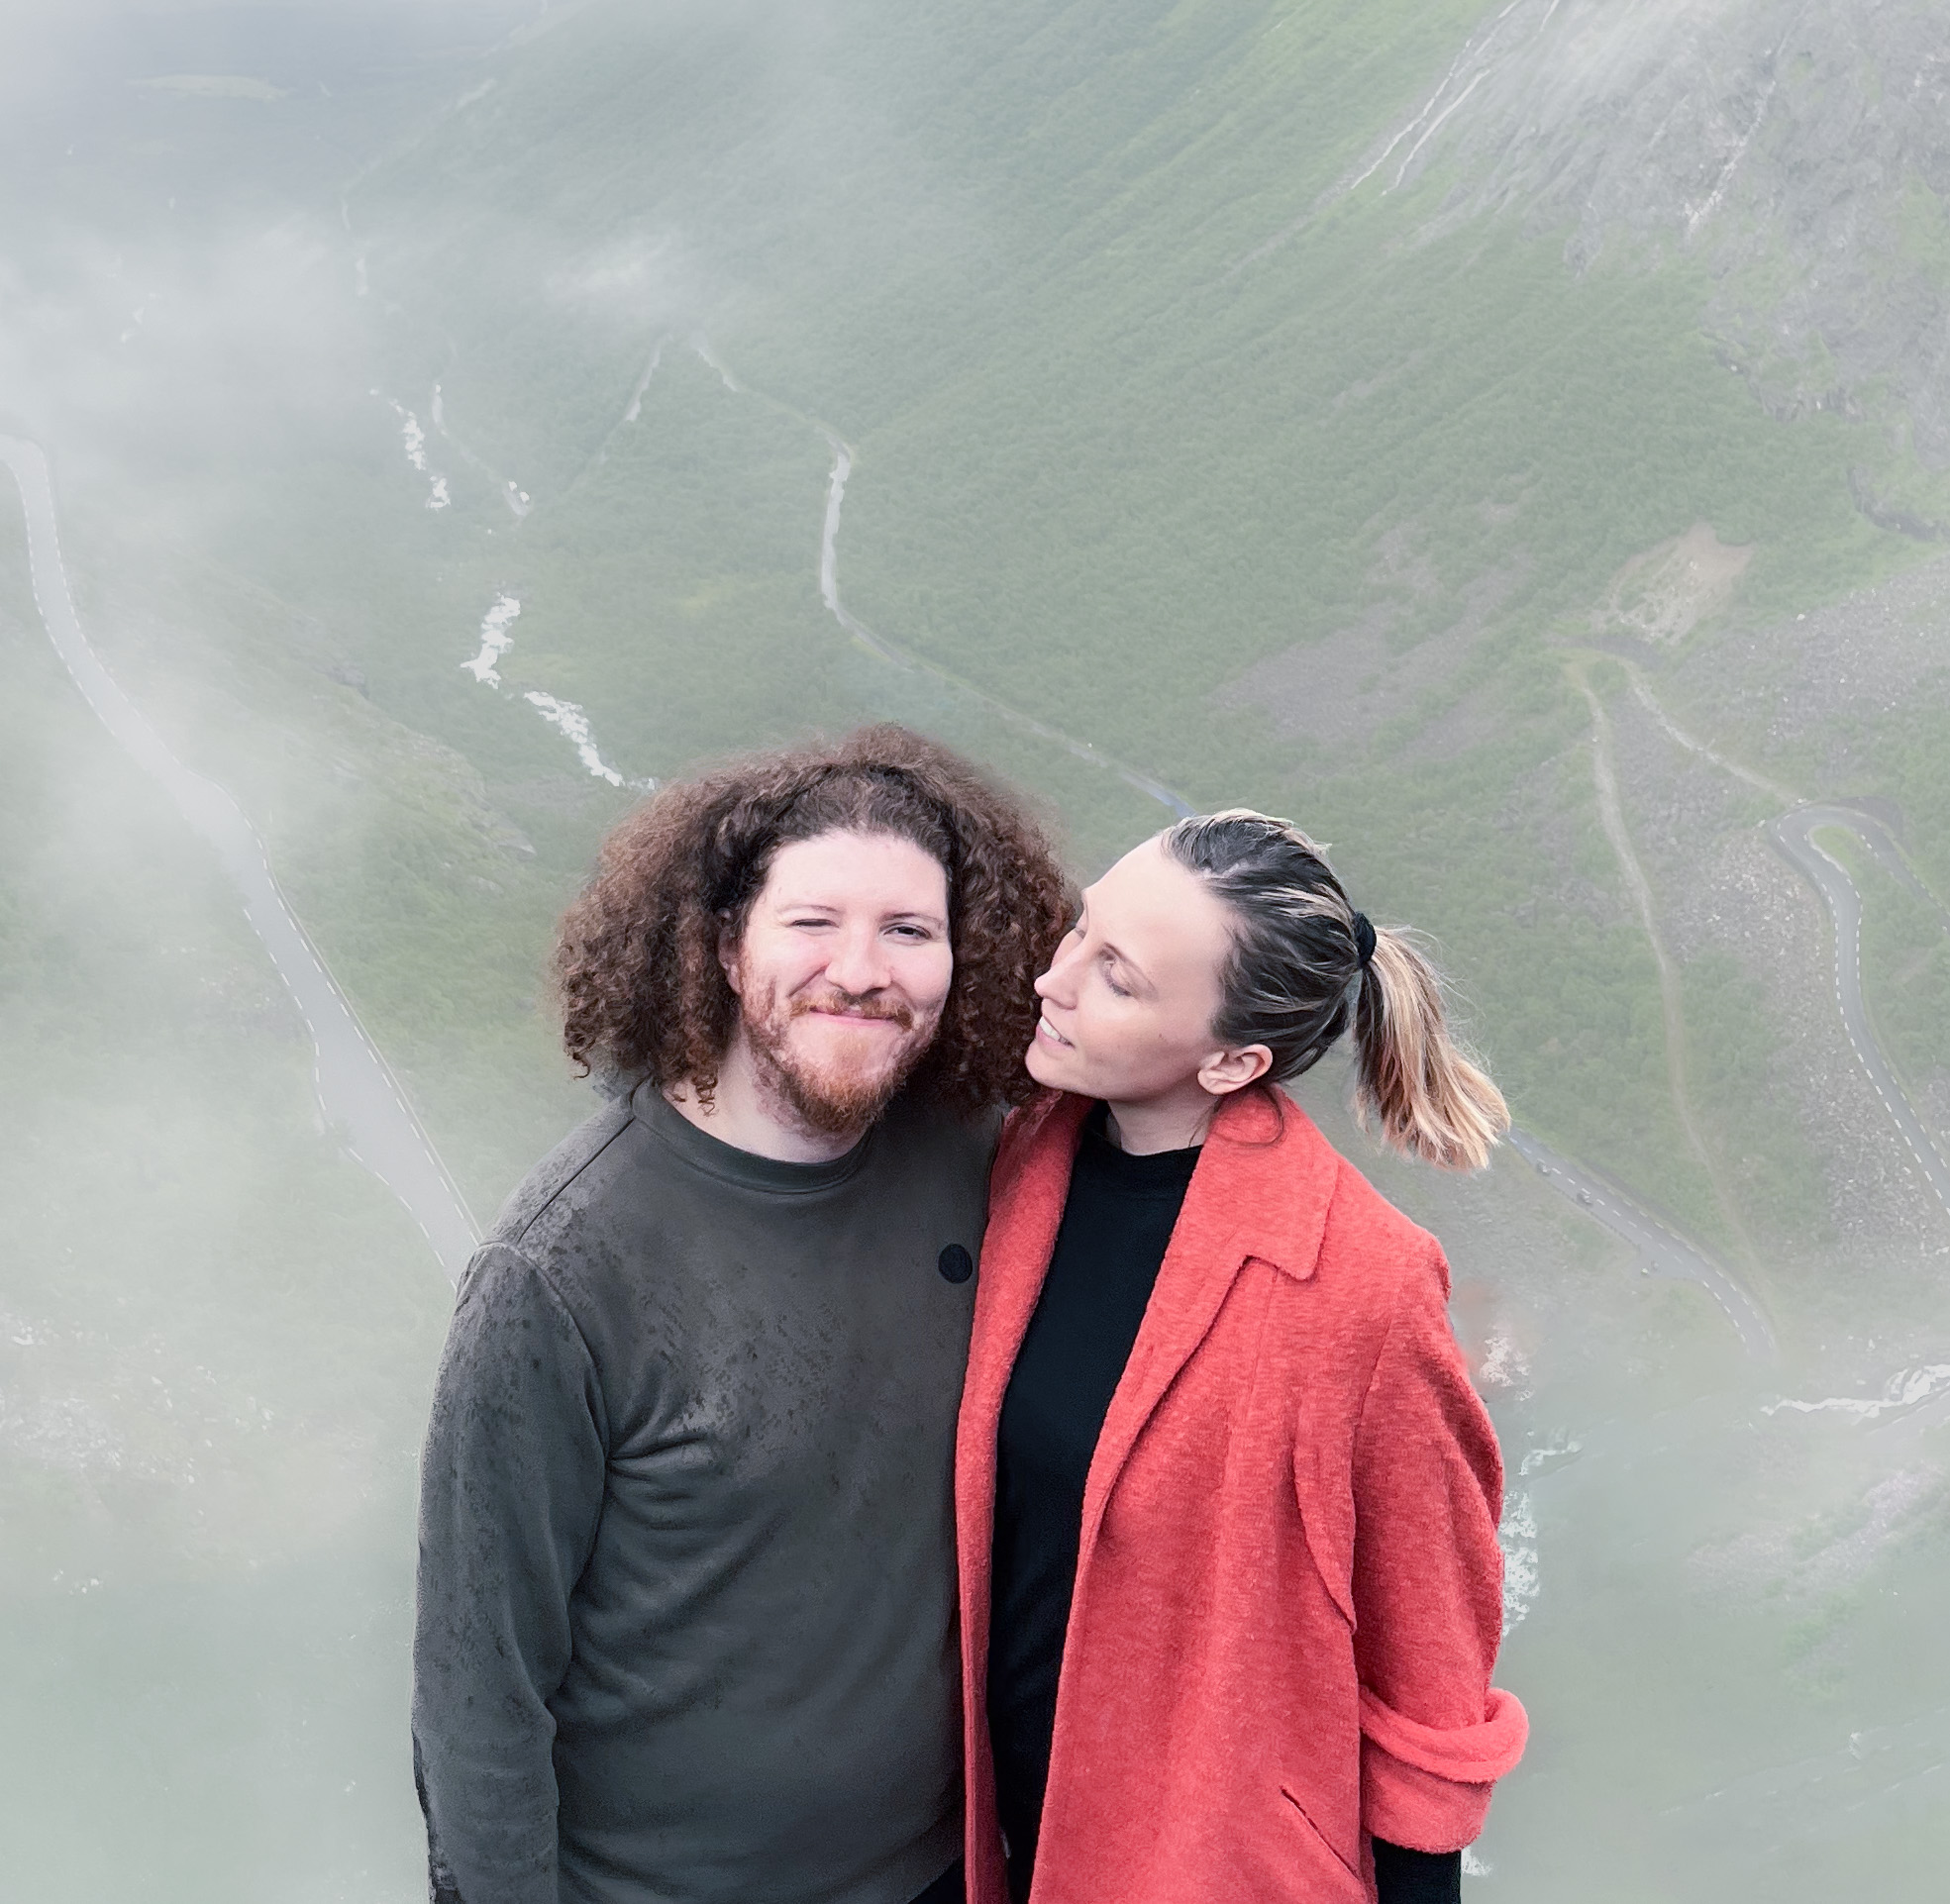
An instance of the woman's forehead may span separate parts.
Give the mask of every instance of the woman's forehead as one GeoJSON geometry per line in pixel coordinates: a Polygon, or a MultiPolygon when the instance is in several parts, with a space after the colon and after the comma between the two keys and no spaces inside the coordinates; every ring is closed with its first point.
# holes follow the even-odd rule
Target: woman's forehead
{"type": "Polygon", "coordinates": [[[1112,943],[1160,983],[1187,969],[1210,972],[1231,945],[1227,911],[1200,876],[1167,854],[1160,840],[1152,839],[1133,849],[1114,864],[1084,894],[1092,936],[1112,943]]]}

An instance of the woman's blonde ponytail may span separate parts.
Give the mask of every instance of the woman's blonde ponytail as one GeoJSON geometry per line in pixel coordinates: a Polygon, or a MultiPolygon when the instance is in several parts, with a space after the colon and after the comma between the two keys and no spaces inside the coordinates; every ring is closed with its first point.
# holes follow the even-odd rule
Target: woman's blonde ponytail
{"type": "Polygon", "coordinates": [[[1264,1044],[1274,1055],[1269,1081],[1281,1083],[1305,1072],[1349,1028],[1356,1034],[1359,1067],[1358,1110],[1365,1125],[1397,1150],[1452,1170],[1480,1169],[1510,1119],[1496,1087],[1448,1033],[1439,976],[1399,928],[1376,929],[1353,908],[1319,848],[1291,823],[1242,808],[1180,821],[1161,837],[1166,852],[1203,878],[1235,917],[1234,944],[1221,977],[1221,1003],[1213,1030],[1229,1047],[1264,1044]]]}
{"type": "Polygon", "coordinates": [[[1492,1145],[1509,1124],[1508,1109],[1492,1081],[1452,1037],[1446,1023],[1439,975],[1400,929],[1375,928],[1373,951],[1362,976],[1355,1020],[1359,1082],[1356,1104],[1363,1123],[1391,1147],[1447,1169],[1472,1170],[1486,1166],[1492,1145]]]}

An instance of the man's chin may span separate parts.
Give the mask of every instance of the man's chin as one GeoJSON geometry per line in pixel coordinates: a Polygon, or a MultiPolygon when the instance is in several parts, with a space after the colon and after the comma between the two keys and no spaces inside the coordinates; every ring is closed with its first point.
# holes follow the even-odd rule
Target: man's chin
{"type": "Polygon", "coordinates": [[[790,1051],[774,1055],[770,1066],[774,1087],[795,1116],[810,1129],[832,1137],[863,1131],[884,1112],[925,1054],[925,1043],[909,1045],[897,1052],[878,1054],[878,1061],[867,1063],[815,1058],[790,1051]]]}

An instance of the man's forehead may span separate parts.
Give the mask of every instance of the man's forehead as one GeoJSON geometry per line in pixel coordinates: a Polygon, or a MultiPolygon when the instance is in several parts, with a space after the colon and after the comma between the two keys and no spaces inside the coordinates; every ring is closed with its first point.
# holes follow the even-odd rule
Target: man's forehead
{"type": "Polygon", "coordinates": [[[814,903],[878,906],[891,909],[940,908],[947,896],[947,870],[925,848],[899,834],[836,831],[782,845],[773,857],[763,893],[772,903],[814,903]]]}

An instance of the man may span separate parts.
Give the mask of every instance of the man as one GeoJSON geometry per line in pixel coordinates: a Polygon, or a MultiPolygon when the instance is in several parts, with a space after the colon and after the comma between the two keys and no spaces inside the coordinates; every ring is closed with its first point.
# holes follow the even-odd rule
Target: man
{"type": "Polygon", "coordinates": [[[961,1897],[951,1462],[997,1105],[1032,1088],[1019,1063],[1037,1015],[1032,985],[1065,928],[1065,885],[1045,840],[1024,813],[948,751],[889,726],[840,744],[764,755],[663,790],[610,835],[591,885],[564,920],[556,958],[569,1053],[615,1079],[618,1094],[519,1189],[464,1276],[438,1383],[423,1474],[413,1731],[435,1904],[931,1904],[961,1897]]]}

